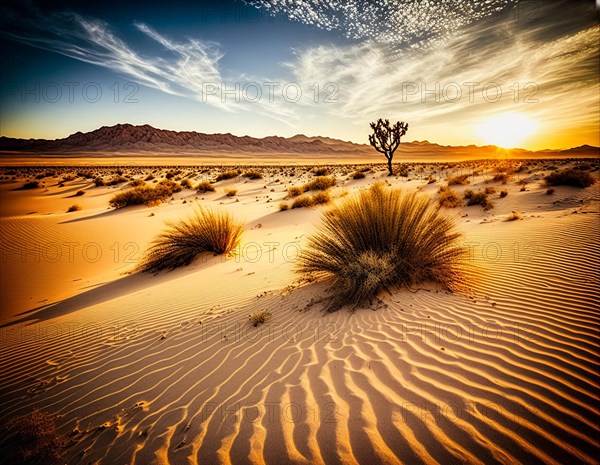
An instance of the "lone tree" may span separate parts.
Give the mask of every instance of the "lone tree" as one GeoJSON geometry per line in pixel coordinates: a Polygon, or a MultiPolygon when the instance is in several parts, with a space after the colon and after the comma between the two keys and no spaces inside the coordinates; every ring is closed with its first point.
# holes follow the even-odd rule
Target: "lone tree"
{"type": "Polygon", "coordinates": [[[375,123],[369,123],[374,133],[369,136],[369,142],[377,151],[384,154],[387,160],[389,176],[393,176],[392,161],[394,154],[400,143],[401,137],[405,135],[408,129],[408,123],[398,122],[391,127],[388,119],[384,120],[380,119],[375,123]]]}

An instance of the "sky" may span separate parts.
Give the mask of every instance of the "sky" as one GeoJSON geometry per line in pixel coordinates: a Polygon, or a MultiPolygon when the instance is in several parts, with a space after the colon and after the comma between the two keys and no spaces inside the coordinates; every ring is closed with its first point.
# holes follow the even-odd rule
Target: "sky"
{"type": "Polygon", "coordinates": [[[273,135],[288,137],[298,134],[326,136],[368,144],[369,123],[380,118],[410,123],[404,141],[426,140],[444,145],[495,145],[535,150],[600,144],[599,8],[595,0],[307,0],[143,1],[87,3],[74,1],[6,1],[0,12],[0,135],[10,137],[55,139],[120,123],[149,124],[157,128],[263,137],[273,135]]]}

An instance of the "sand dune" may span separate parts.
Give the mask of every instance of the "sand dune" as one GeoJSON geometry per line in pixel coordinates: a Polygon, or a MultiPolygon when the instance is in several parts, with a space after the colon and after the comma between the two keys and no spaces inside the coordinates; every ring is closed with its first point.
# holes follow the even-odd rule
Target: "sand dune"
{"type": "MultiPolygon", "coordinates": [[[[487,213],[477,206],[456,209],[460,228],[472,253],[468,293],[452,294],[430,283],[416,292],[400,290],[354,312],[322,313],[328,284],[301,281],[294,272],[294,262],[283,250],[295,251],[318,223],[320,208],[276,211],[286,187],[310,176],[226,181],[197,201],[230,210],[245,221],[244,252],[233,258],[209,257],[183,269],[154,275],[126,274],[136,265],[107,257],[92,264],[84,260],[36,263],[20,261],[18,242],[100,242],[101,248],[133,241],[143,251],[166,221],[190,214],[196,194],[185,190],[167,204],[152,208],[140,207],[105,214],[112,188],[98,188],[75,200],[85,205],[82,211],[65,215],[63,197],[52,195],[59,187],[40,193],[8,191],[16,184],[3,184],[2,197],[11,196],[11,206],[2,212],[0,223],[6,258],[2,264],[2,313],[0,372],[1,422],[37,407],[60,414],[60,432],[71,434],[67,463],[204,464],[208,463],[299,464],[564,464],[597,464],[600,407],[598,343],[599,333],[600,194],[597,185],[582,189],[559,186],[553,195],[545,195],[541,169],[531,175],[524,192],[514,180],[505,185],[509,192],[487,213]],[[258,327],[250,326],[247,315],[259,309],[270,310],[273,319],[258,327]],[[39,213],[29,215],[18,202],[30,203],[36,194],[39,213]],[[237,198],[224,197],[221,185],[238,187],[237,198]],[[516,209],[524,216],[520,221],[504,221],[516,209]]],[[[386,179],[384,170],[378,169],[360,181],[341,175],[334,197],[386,179]]],[[[439,183],[397,178],[391,184],[435,196],[439,183]]],[[[477,176],[468,188],[490,185],[477,176]]]]}

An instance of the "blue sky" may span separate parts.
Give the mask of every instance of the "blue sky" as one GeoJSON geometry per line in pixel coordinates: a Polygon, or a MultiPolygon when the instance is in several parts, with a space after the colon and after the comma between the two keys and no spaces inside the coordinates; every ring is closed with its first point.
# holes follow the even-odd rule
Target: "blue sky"
{"type": "Polygon", "coordinates": [[[55,138],[119,123],[150,124],[158,128],[255,136],[307,134],[329,136],[366,144],[370,122],[380,117],[410,122],[406,140],[425,140],[450,145],[494,143],[535,149],[569,147],[586,143],[599,145],[598,12],[594,1],[541,1],[491,0],[487,2],[451,0],[308,1],[259,0],[246,2],[234,0],[198,2],[105,2],[93,6],[77,2],[8,2],[0,14],[2,53],[0,132],[4,136],[55,138]]]}

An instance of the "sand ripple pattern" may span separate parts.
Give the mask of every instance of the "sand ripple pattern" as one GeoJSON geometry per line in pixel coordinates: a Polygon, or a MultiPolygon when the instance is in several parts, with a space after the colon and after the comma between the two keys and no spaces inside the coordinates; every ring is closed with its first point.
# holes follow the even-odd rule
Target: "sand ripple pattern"
{"type": "Polygon", "coordinates": [[[323,315],[319,311],[324,285],[310,285],[243,298],[206,290],[199,302],[197,278],[183,275],[169,282],[171,299],[163,300],[142,291],[91,307],[88,312],[99,314],[117,306],[136,316],[132,322],[114,321],[120,330],[99,334],[81,330],[72,334],[15,340],[5,327],[0,367],[1,421],[34,405],[61,414],[61,432],[73,432],[75,444],[69,449],[68,463],[195,464],[464,464],[597,464],[599,424],[599,268],[599,214],[556,220],[550,231],[534,219],[517,226],[503,223],[482,226],[481,235],[468,238],[481,244],[474,249],[473,263],[483,272],[469,296],[450,294],[432,287],[415,293],[399,292],[385,298],[380,308],[323,315]],[[273,320],[256,329],[247,323],[247,314],[259,308],[272,310],[273,320]],[[482,253],[491,236],[495,244],[482,253]]]}

